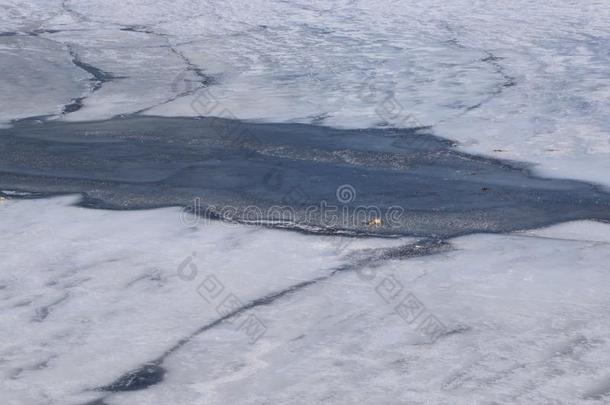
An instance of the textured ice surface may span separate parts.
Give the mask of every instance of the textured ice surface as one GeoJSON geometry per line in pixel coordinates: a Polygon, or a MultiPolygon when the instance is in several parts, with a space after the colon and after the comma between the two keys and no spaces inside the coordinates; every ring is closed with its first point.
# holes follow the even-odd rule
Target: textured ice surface
{"type": "Polygon", "coordinates": [[[1,341],[5,342],[0,352],[1,388],[4,403],[23,404],[57,401],[68,404],[70,396],[110,383],[126,371],[158,355],[201,326],[218,318],[214,305],[205,301],[196,290],[205,276],[213,275],[241,300],[246,302],[324,274],[345,261],[344,256],[354,249],[396,245],[406,240],[360,241],[347,245],[341,238],[323,238],[222,223],[216,221],[189,228],[181,223],[178,209],[120,212],[92,210],[67,206],[75,197],[65,197],[49,200],[6,201],[0,204],[2,260],[0,279],[2,334],[1,341]],[[191,282],[179,278],[177,268],[194,253],[200,275],[191,282]]]}
{"type": "Polygon", "coordinates": [[[327,275],[333,268],[354,261],[354,252],[412,242],[406,239],[389,240],[328,238],[209,221],[190,228],[180,223],[178,209],[110,212],[67,206],[75,197],[40,200],[8,200],[0,204],[0,244],[3,250],[0,298],[3,346],[0,351],[0,389],[5,404],[80,403],[103,397],[106,404],[193,403],[219,404],[304,403],[458,404],[607,403],[610,360],[608,343],[610,302],[607,294],[609,249],[608,225],[579,222],[521,234],[472,236],[452,240],[453,250],[427,257],[385,261],[362,272],[344,271],[247,312],[263,321],[267,332],[254,343],[231,323],[220,323],[197,336],[163,359],[164,382],[127,394],[95,391],[154,358],[217,317],[214,301],[208,302],[197,292],[201,282],[211,274],[245,303],[299,283],[327,275]],[[425,315],[435,315],[445,326],[444,333],[433,343],[417,328],[423,318],[409,323],[394,312],[395,305],[380,284],[390,276],[403,287],[399,297],[412,293],[426,307],[425,315]],[[179,265],[191,257],[198,272],[192,282],[179,278],[179,265]]]}
{"type": "Polygon", "coordinates": [[[61,113],[63,104],[68,104],[73,96],[85,91],[86,87],[83,82],[87,79],[87,74],[74,66],[69,55],[65,53],[62,47],[54,42],[42,38],[27,36],[0,37],[0,64],[2,68],[0,82],[0,94],[2,95],[0,103],[0,121],[43,115],[61,113]]]}
{"type": "MultiPolygon", "coordinates": [[[[259,1],[241,0],[223,1],[47,1],[27,2],[3,0],[0,15],[0,45],[3,50],[20,36],[39,36],[29,47],[39,53],[51,53],[54,59],[68,60],[69,47],[86,63],[122,77],[104,84],[96,93],[81,90],[91,83],[72,67],[63,69],[63,77],[58,79],[55,65],[36,70],[20,69],[24,60],[10,60],[10,51],[1,51],[3,71],[20,72],[18,80],[33,83],[20,89],[21,97],[33,100],[27,108],[15,107],[11,98],[2,97],[0,111],[17,111],[0,117],[4,122],[16,116],[58,113],[69,98],[82,98],[82,108],[62,117],[68,120],[104,118],[123,113],[141,111],[164,115],[216,115],[268,121],[319,122],[333,126],[368,127],[373,125],[412,126],[416,122],[432,126],[437,135],[456,140],[467,150],[540,164],[537,169],[547,175],[593,181],[607,185],[610,168],[609,109],[610,82],[609,61],[610,11],[603,2],[554,0],[545,4],[526,1],[423,1],[259,1]],[[218,104],[204,111],[193,109],[192,102],[210,90],[218,104]],[[57,83],[56,96],[43,104],[34,102],[36,98],[50,99],[51,94],[34,83],[57,83]],[[390,98],[392,114],[380,113],[390,106],[382,103],[390,98]]],[[[2,94],[15,94],[13,73],[0,79],[2,94]]]]}

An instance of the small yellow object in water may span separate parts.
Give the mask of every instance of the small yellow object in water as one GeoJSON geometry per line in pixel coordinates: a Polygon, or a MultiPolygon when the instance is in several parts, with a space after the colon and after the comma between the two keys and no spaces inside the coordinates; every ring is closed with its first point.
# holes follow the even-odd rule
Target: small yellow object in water
{"type": "Polygon", "coordinates": [[[0,203],[1,203],[7,200],[5,197],[1,196],[0,197],[0,203]]]}
{"type": "Polygon", "coordinates": [[[379,226],[383,223],[382,222],[380,218],[375,218],[371,220],[370,220],[368,224],[370,226],[379,226]]]}

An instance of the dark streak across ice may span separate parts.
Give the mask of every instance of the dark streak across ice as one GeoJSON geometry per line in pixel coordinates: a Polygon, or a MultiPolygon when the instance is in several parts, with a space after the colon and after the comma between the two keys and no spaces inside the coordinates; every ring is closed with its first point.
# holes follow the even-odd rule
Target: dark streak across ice
{"type": "MultiPolygon", "coordinates": [[[[124,76],[118,76],[103,70],[81,60],[80,56],[76,52],[71,46],[68,46],[68,50],[72,59],[73,64],[93,76],[90,80],[91,84],[90,93],[93,93],[100,89],[104,84],[113,80],[127,78],[124,76]]],[[[83,104],[83,100],[87,97],[83,97],[73,98],[70,103],[64,106],[62,113],[65,114],[71,113],[81,109],[83,104]]]]}
{"type": "Polygon", "coordinates": [[[62,32],[61,30],[53,29],[38,29],[34,30],[27,33],[33,36],[37,36],[41,34],[53,34],[57,33],[62,32]]]}
{"type": "Polygon", "coordinates": [[[81,405],[109,405],[103,400],[106,398],[100,398],[95,400],[87,402],[81,405]]]}
{"type": "Polygon", "coordinates": [[[217,83],[217,79],[213,76],[206,74],[203,69],[194,64],[184,53],[179,51],[176,46],[172,45],[170,37],[167,35],[153,30],[153,29],[143,25],[133,25],[121,28],[120,30],[129,32],[142,33],[156,36],[161,38],[167,43],[166,48],[168,49],[182,60],[186,66],[185,71],[177,76],[171,84],[172,90],[177,94],[161,103],[136,111],[135,114],[139,114],[158,106],[167,104],[179,98],[188,96],[203,88],[208,87],[217,83]],[[188,72],[192,72],[199,80],[187,80],[184,75],[188,72]],[[179,90],[184,84],[185,90],[179,90]]]}
{"type": "Polygon", "coordinates": [[[125,78],[125,76],[117,76],[112,73],[107,72],[101,69],[82,61],[80,57],[74,50],[72,47],[68,47],[69,52],[72,58],[73,64],[85,71],[93,76],[92,82],[93,84],[91,91],[94,92],[100,89],[104,83],[117,79],[125,78]]]}
{"type": "Polygon", "coordinates": [[[502,75],[503,81],[489,97],[485,102],[486,102],[499,95],[503,92],[504,89],[515,86],[516,84],[516,79],[508,74],[506,72],[504,67],[499,63],[503,58],[497,56],[490,51],[484,50],[487,56],[480,61],[491,65],[494,69],[496,73],[502,75]]]}
{"type": "MultiPolygon", "coordinates": [[[[90,79],[91,84],[90,93],[93,93],[100,89],[104,83],[117,79],[127,78],[124,76],[118,76],[103,70],[83,61],[73,48],[71,46],[67,45],[68,50],[73,64],[94,77],[90,79]]],[[[18,32],[0,32],[0,37],[17,36],[17,35],[32,36],[36,37],[42,34],[52,34],[60,32],[62,30],[48,29],[38,29],[22,33],[18,32]]],[[[86,96],[81,96],[83,97],[72,98],[71,101],[62,108],[62,114],[67,114],[78,111],[82,108],[86,96]]],[[[44,38],[51,41],[58,42],[48,39],[50,38],[44,38]]]]}
{"type": "Polygon", "coordinates": [[[132,32],[139,33],[143,33],[153,35],[161,35],[154,32],[155,31],[149,29],[144,26],[136,25],[132,25],[134,26],[123,27],[119,29],[122,31],[132,32]]]}
{"type": "MultiPolygon", "coordinates": [[[[494,68],[494,72],[502,77],[502,82],[494,89],[491,92],[486,98],[475,104],[465,107],[463,112],[464,114],[479,108],[493,99],[501,95],[505,89],[512,87],[517,85],[516,78],[508,74],[500,62],[503,58],[496,56],[492,51],[485,49],[475,49],[483,52],[486,56],[479,61],[488,64],[494,68]]],[[[447,22],[440,25],[454,37],[444,42],[447,44],[462,49],[471,49],[463,44],[457,37],[456,33],[447,22]]]]}
{"type": "MultiPolygon", "coordinates": [[[[141,390],[162,382],[166,371],[162,366],[165,359],[203,333],[248,311],[263,306],[272,305],[277,301],[300,292],[304,289],[325,281],[341,273],[360,270],[369,267],[376,267],[389,260],[399,260],[436,254],[450,250],[450,246],[447,242],[436,239],[425,239],[411,244],[390,248],[370,250],[354,258],[353,263],[340,266],[332,270],[328,274],[290,286],[284,289],[249,302],[226,315],[202,326],[189,335],[180,340],[158,357],[145,363],[139,367],[124,374],[112,383],[98,388],[98,390],[112,393],[141,390]]],[[[96,402],[91,402],[84,405],[91,405],[96,402]]],[[[105,397],[98,400],[103,401],[105,397]]]]}
{"type": "Polygon", "coordinates": [[[73,98],[69,104],[66,104],[63,108],[62,113],[64,114],[68,114],[74,112],[75,112],[81,109],[83,105],[83,100],[87,97],[80,97],[76,98],[73,98]]]}
{"type": "Polygon", "coordinates": [[[43,322],[50,314],[53,308],[68,299],[69,295],[66,293],[61,297],[48,305],[41,307],[36,309],[36,313],[33,321],[38,322],[43,322]]]}
{"type": "Polygon", "coordinates": [[[464,111],[465,113],[476,109],[489,102],[503,93],[505,89],[512,87],[516,85],[516,79],[506,73],[504,67],[498,62],[503,59],[496,56],[491,52],[487,50],[482,51],[487,55],[486,57],[481,59],[481,62],[489,64],[494,68],[494,72],[502,77],[503,81],[497,85],[485,99],[473,105],[466,107],[464,111]]]}

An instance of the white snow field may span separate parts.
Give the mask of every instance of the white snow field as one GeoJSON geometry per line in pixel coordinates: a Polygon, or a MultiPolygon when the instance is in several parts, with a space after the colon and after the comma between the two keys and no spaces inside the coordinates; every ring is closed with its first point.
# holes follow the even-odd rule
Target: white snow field
{"type": "MultiPolygon", "coordinates": [[[[199,220],[187,227],[178,208],[132,211],[106,211],[75,207],[78,196],[19,200],[0,199],[0,401],[1,405],[69,404],[210,404],[214,405],[311,404],[610,404],[610,224],[582,221],[508,235],[476,234],[449,240],[452,247],[434,255],[378,262],[360,269],[332,273],[377,249],[417,243],[412,239],[340,238],[199,220]],[[266,304],[255,305],[242,315],[260,321],[264,333],[253,342],[252,335],[229,321],[195,332],[220,318],[216,301],[202,293],[202,282],[213,280],[245,304],[298,284],[318,279],[266,304]],[[177,347],[163,358],[164,380],[141,390],[110,393],[98,389],[177,347]],[[414,320],[395,309],[405,296],[417,302],[422,311],[414,320]],[[443,331],[430,340],[424,321],[440,321],[443,331]]],[[[265,122],[300,122],[351,128],[431,126],[431,133],[456,141],[462,150],[529,163],[536,174],[610,185],[610,8],[605,1],[569,1],[311,0],[123,0],[0,0],[0,126],[9,126],[12,120],[36,116],[62,120],[93,120],[134,113],[169,116],[221,116],[265,122]]]]}
{"type": "MultiPolygon", "coordinates": [[[[202,333],[165,359],[166,380],[143,391],[113,394],[104,401],[109,404],[304,404],[314,403],[351,404],[355,402],[371,404],[605,404],[610,390],[609,287],[610,235],[607,225],[581,222],[510,235],[473,235],[452,240],[453,250],[427,257],[388,261],[363,273],[346,271],[250,311],[267,329],[253,345],[246,334],[228,322],[202,333]],[[421,320],[409,322],[395,312],[395,303],[384,300],[388,279],[403,287],[402,296],[410,292],[426,307],[425,315],[433,315],[445,325],[445,333],[433,342],[418,328],[421,320]]],[[[1,390],[4,404],[83,403],[103,395],[91,389],[110,383],[120,375],[156,357],[187,335],[218,317],[214,305],[197,292],[201,282],[212,275],[244,303],[325,274],[351,258],[350,253],[364,249],[408,243],[404,240],[359,239],[349,244],[339,238],[314,236],[213,221],[185,227],[176,208],[143,211],[111,212],[69,206],[77,196],[39,200],[5,201],[0,207],[0,241],[4,251],[0,278],[1,390]],[[191,282],[180,277],[178,266],[191,256],[199,272],[191,282]]]]}

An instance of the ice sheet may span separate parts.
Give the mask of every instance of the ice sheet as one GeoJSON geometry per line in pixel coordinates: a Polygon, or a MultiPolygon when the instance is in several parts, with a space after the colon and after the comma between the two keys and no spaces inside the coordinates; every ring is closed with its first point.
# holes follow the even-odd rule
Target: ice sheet
{"type": "MultiPolygon", "coordinates": [[[[54,96],[55,105],[44,108],[34,99],[51,97],[51,91],[34,86],[23,95],[32,105],[13,105],[9,99],[2,100],[3,120],[27,114],[48,114],[56,112],[63,99],[84,97],[81,109],[62,119],[85,120],[141,111],[165,115],[221,115],[253,120],[311,122],[348,127],[432,125],[437,135],[457,140],[469,151],[531,162],[541,174],[608,184],[610,144],[608,112],[610,78],[608,54],[608,8],[598,1],[534,3],[525,1],[427,2],[364,1],[302,2],[271,0],[117,2],[77,1],[25,3],[5,0],[1,18],[5,35],[35,35],[75,48],[87,64],[103,66],[124,79],[109,82],[93,95],[63,84],[63,97],[54,96]],[[205,112],[192,108],[197,97],[208,97],[209,90],[218,104],[205,112]]],[[[22,69],[19,79],[24,82],[81,82],[82,73],[66,66],[60,79],[54,66],[38,70],[22,69]]],[[[35,47],[65,60],[67,49],[52,49],[41,40],[35,47]]],[[[16,93],[9,80],[1,79],[7,95],[16,93]]],[[[0,44],[15,40],[13,36],[0,36],[0,44]]]]}
{"type": "MultiPolygon", "coordinates": [[[[607,224],[579,222],[523,234],[505,235],[475,235],[452,240],[453,250],[428,257],[386,261],[363,272],[344,272],[246,312],[260,319],[267,331],[254,343],[231,323],[222,323],[198,335],[164,359],[164,381],[141,391],[111,394],[103,401],[108,404],[145,404],[154,402],[223,404],[300,403],[478,403],[603,403],[608,391],[608,314],[610,303],[606,292],[610,276],[606,264],[610,258],[607,224]],[[410,322],[396,314],[395,307],[410,292],[426,308],[423,316],[410,322]],[[422,318],[433,314],[444,326],[444,332],[433,342],[421,329],[422,318]],[[387,280],[402,287],[394,299],[388,293],[387,280]]],[[[356,251],[408,243],[412,240],[346,240],[213,222],[184,224],[177,209],[109,212],[68,206],[76,197],[39,200],[6,200],[0,204],[0,237],[3,250],[1,290],[2,341],[9,342],[0,350],[3,399],[7,404],[78,403],[108,395],[91,389],[111,383],[119,376],[156,357],[203,324],[219,317],[209,295],[200,295],[200,282],[212,275],[244,302],[329,273],[332,268],[351,261],[356,251]],[[191,271],[178,272],[179,265],[191,257],[198,273],[192,281],[183,279],[191,271]]]]}

